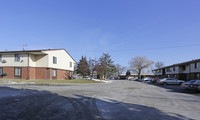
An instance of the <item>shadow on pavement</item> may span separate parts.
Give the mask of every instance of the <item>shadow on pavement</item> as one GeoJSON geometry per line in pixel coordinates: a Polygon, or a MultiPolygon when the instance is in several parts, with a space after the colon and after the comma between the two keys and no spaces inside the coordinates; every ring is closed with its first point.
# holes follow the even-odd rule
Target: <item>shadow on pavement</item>
{"type": "Polygon", "coordinates": [[[74,95],[74,97],[66,97],[53,93],[46,91],[42,91],[27,89],[18,89],[6,87],[0,87],[1,93],[6,92],[7,96],[0,94],[0,119],[3,120],[106,120],[163,120],[193,120],[191,119],[179,114],[165,113],[160,110],[153,107],[150,107],[137,104],[132,104],[118,101],[111,99],[98,99],[90,97],[79,95],[74,95]]]}

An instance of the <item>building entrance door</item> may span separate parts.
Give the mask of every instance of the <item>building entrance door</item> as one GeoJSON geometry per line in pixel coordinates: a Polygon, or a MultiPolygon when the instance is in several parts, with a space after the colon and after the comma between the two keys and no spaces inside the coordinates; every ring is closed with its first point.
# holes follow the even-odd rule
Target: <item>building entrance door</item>
{"type": "Polygon", "coordinates": [[[48,80],[50,80],[50,69],[48,67],[46,70],[47,73],[45,74],[47,75],[46,78],[48,80]]]}

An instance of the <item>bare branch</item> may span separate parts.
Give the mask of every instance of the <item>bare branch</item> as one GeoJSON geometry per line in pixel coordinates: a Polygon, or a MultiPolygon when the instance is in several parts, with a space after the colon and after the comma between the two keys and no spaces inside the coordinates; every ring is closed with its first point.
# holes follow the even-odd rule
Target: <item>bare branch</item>
{"type": "Polygon", "coordinates": [[[155,63],[155,67],[158,69],[163,67],[164,65],[164,63],[163,62],[159,62],[159,61],[155,63]]]}
{"type": "Polygon", "coordinates": [[[136,56],[138,57],[133,58],[129,63],[131,69],[130,70],[137,73],[138,75],[139,80],[141,77],[141,73],[143,69],[147,68],[154,63],[153,61],[149,60],[145,57],[140,56],[136,56]]]}

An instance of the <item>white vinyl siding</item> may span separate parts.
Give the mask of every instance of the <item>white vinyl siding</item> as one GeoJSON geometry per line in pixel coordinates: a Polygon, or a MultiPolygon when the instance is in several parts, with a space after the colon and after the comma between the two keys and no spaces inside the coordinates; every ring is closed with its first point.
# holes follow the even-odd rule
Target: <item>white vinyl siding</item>
{"type": "Polygon", "coordinates": [[[6,61],[4,62],[0,62],[0,66],[3,67],[23,67],[29,66],[30,67],[43,67],[47,68],[60,69],[65,70],[74,71],[74,64],[75,62],[71,56],[64,50],[51,50],[47,51],[41,51],[41,53],[18,53],[6,53],[0,54],[1,56],[2,54],[2,61],[6,61]],[[53,57],[57,57],[53,59],[53,57]],[[17,61],[19,62],[14,62],[17,61]],[[71,62],[73,63],[70,63],[71,62]],[[54,64],[55,63],[57,64],[54,64]]]}
{"type": "Polygon", "coordinates": [[[48,66],[49,68],[60,69],[65,70],[74,71],[74,64],[75,62],[71,57],[65,50],[55,50],[53,51],[44,51],[44,53],[48,54],[49,61],[48,62],[48,66]],[[53,61],[53,57],[57,57],[57,64],[54,64],[53,61]],[[70,62],[72,62],[72,67],[70,67],[70,62]]]}

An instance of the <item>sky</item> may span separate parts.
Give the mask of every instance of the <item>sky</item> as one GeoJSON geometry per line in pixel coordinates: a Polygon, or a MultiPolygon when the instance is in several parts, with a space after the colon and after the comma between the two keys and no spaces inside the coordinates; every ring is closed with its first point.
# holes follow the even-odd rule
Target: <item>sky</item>
{"type": "Polygon", "coordinates": [[[131,59],[137,56],[144,56],[151,60],[164,62],[165,65],[169,65],[200,58],[199,50],[200,46],[200,0],[0,0],[0,50],[23,50],[21,45],[25,44],[29,46],[25,47],[26,50],[43,49],[58,49],[63,48],[67,50],[78,63],[82,55],[88,58],[94,58],[98,59],[103,53],[109,53],[115,64],[120,64],[128,67],[131,59]]]}

